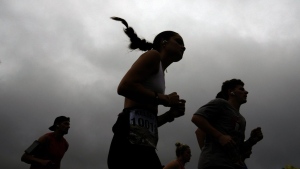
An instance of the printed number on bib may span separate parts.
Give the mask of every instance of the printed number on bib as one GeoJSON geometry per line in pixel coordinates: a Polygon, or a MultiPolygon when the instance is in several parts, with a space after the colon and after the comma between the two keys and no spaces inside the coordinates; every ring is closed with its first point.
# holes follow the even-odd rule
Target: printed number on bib
{"type": "Polygon", "coordinates": [[[130,124],[134,126],[137,126],[142,127],[148,129],[152,134],[156,133],[157,128],[157,124],[155,115],[146,111],[140,110],[135,110],[130,112],[130,124]]]}

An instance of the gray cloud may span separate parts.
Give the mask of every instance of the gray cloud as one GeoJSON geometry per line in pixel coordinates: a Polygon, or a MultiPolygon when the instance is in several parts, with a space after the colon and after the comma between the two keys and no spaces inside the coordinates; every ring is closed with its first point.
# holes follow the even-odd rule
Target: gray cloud
{"type": "MultiPolygon", "coordinates": [[[[192,115],[199,107],[215,97],[223,81],[233,78],[240,78],[246,83],[245,88],[250,92],[247,104],[243,105],[241,111],[247,120],[247,137],[253,127],[261,126],[264,133],[264,139],[254,147],[252,156],[246,162],[250,168],[262,169],[269,168],[281,168],[288,164],[299,167],[298,122],[300,118],[298,102],[300,98],[299,55],[300,28],[299,21],[299,2],[294,0],[280,1],[207,1],[153,1],[145,3],[144,1],[86,1],[23,1],[5,0],[0,2],[0,84],[0,127],[2,148],[0,168],[10,169],[30,167],[20,161],[23,151],[36,139],[46,132],[56,116],[62,115],[71,116],[71,129],[66,137],[71,145],[62,162],[62,168],[107,168],[106,160],[112,134],[111,128],[123,106],[123,98],[117,95],[116,88],[123,75],[142,52],[126,49],[129,41],[121,29],[125,26],[108,18],[112,16],[124,17],[142,38],[152,41],[155,35],[164,30],[174,30],[181,34],[187,48],[183,60],[168,67],[166,75],[166,94],[175,91],[183,98],[187,100],[186,115],[160,128],[158,150],[163,165],[175,158],[175,142],[179,141],[190,145],[192,150],[192,158],[185,168],[196,168],[200,152],[194,132],[196,128],[190,121],[192,115]]],[[[160,112],[168,110],[160,106],[160,112]]]]}

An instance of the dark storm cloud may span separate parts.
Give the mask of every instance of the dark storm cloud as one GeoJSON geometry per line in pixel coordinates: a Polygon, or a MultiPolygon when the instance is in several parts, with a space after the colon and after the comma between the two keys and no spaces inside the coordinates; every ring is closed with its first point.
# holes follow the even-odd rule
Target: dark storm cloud
{"type": "MultiPolygon", "coordinates": [[[[112,16],[124,17],[140,36],[151,42],[156,34],[164,30],[175,30],[181,34],[187,48],[183,60],[168,67],[166,75],[166,93],[178,92],[181,97],[187,100],[186,115],[160,128],[158,149],[157,153],[164,164],[175,158],[175,142],[179,141],[190,145],[193,157],[185,168],[196,168],[200,150],[197,144],[194,132],[196,128],[190,121],[193,113],[202,105],[215,97],[223,81],[233,78],[240,78],[246,83],[245,87],[249,92],[248,102],[242,106],[241,112],[247,119],[246,138],[252,129],[260,125],[264,133],[264,139],[254,147],[252,157],[246,161],[249,167],[257,169],[274,168],[281,168],[287,164],[299,167],[298,131],[299,109],[298,102],[300,93],[299,62],[299,44],[300,38],[298,1],[234,1],[226,2],[200,1],[164,1],[145,2],[141,1],[108,2],[98,1],[22,1],[5,0],[0,2],[0,45],[0,108],[1,114],[0,127],[2,148],[0,168],[10,169],[30,167],[20,161],[21,154],[33,141],[46,132],[56,116],[62,115],[71,116],[71,129],[66,137],[71,145],[62,162],[62,168],[107,168],[106,160],[112,134],[111,128],[123,106],[123,98],[117,95],[116,88],[122,77],[141,52],[127,49],[129,41],[123,31],[124,25],[108,18],[112,16]]],[[[160,107],[162,113],[166,108],[160,107]]]]}

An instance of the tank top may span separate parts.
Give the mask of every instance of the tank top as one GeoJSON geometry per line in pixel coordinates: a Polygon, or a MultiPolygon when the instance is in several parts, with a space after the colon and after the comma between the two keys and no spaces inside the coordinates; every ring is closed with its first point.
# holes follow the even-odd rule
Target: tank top
{"type": "Polygon", "coordinates": [[[164,94],[165,90],[165,82],[164,73],[161,62],[160,61],[159,71],[155,74],[151,76],[144,82],[142,84],[144,87],[158,93],[164,94]]]}

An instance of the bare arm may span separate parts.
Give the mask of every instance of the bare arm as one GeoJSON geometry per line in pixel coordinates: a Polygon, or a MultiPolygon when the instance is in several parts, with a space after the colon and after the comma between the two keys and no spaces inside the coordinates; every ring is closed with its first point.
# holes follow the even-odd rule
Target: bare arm
{"type": "MultiPolygon", "coordinates": [[[[147,52],[140,56],[128,71],[123,78],[120,83],[117,90],[118,94],[123,96],[135,102],[143,104],[151,104],[155,105],[157,101],[155,98],[155,93],[152,91],[144,87],[142,84],[148,77],[158,72],[159,68],[160,58],[160,54],[156,51],[152,50],[147,52]]],[[[160,94],[158,100],[159,104],[167,105],[169,101],[167,96],[160,94]]]]}
{"type": "Polygon", "coordinates": [[[206,135],[204,131],[203,131],[199,128],[197,128],[197,130],[195,132],[198,143],[199,146],[202,151],[203,146],[204,148],[204,143],[206,135]]]}
{"type": "Polygon", "coordinates": [[[230,146],[234,146],[235,144],[235,143],[232,138],[228,135],[225,135],[220,132],[213,127],[203,116],[199,115],[194,115],[193,114],[192,121],[195,125],[206,133],[212,136],[223,146],[227,145],[230,146]]]}
{"type": "MultiPolygon", "coordinates": [[[[22,156],[21,158],[21,162],[22,161],[26,163],[31,164],[35,163],[39,164],[43,166],[51,165],[52,163],[52,161],[51,160],[47,160],[41,159],[37,157],[34,156],[34,154],[29,154],[25,152],[22,156]]],[[[45,135],[41,137],[38,140],[38,141],[40,144],[36,147],[34,148],[39,149],[41,145],[47,142],[47,138],[45,135]]]]}
{"type": "Polygon", "coordinates": [[[185,111],[185,103],[186,101],[182,99],[180,99],[180,101],[177,106],[173,107],[170,108],[170,110],[163,114],[159,116],[158,117],[158,127],[159,127],[168,122],[170,122],[174,121],[174,119],[184,115],[185,111]]]}
{"type": "Polygon", "coordinates": [[[45,160],[38,158],[37,158],[32,155],[31,155],[24,153],[21,158],[21,162],[22,161],[28,164],[37,163],[43,166],[51,165],[52,161],[50,160],[45,160]]]}

